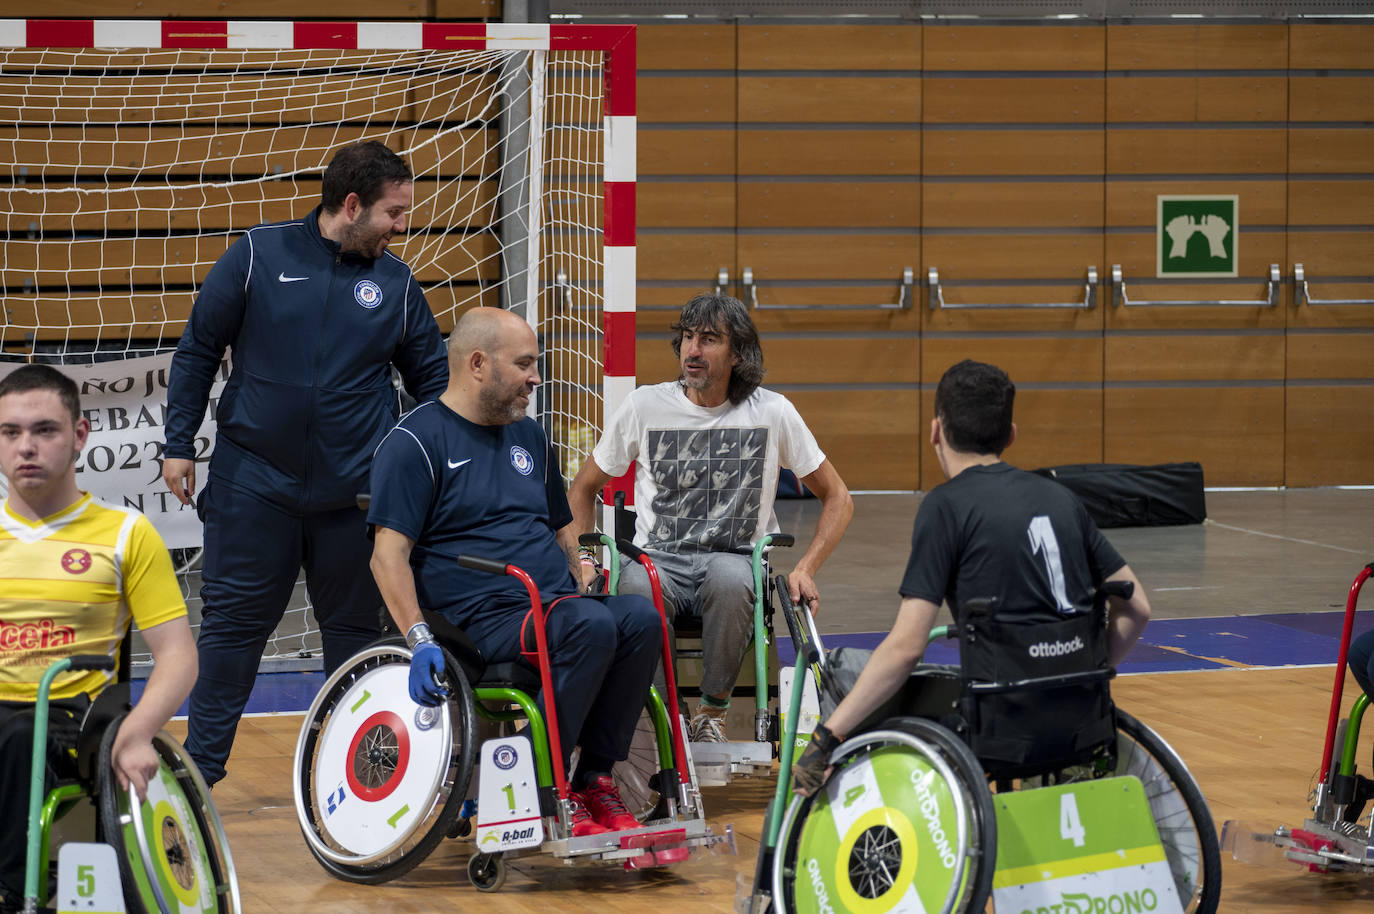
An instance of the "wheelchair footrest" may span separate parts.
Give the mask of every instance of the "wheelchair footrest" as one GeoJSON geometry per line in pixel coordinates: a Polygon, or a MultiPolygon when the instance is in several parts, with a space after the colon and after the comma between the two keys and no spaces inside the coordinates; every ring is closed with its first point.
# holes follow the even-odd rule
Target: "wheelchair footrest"
{"type": "Polygon", "coordinates": [[[1234,859],[1243,863],[1271,867],[1281,860],[1304,866],[1313,873],[1346,872],[1374,874],[1374,851],[1364,829],[1343,822],[1340,828],[1309,818],[1302,828],[1279,827],[1266,830],[1253,824],[1231,820],[1224,823],[1220,842],[1223,852],[1229,851],[1234,859]]]}
{"type": "Polygon", "coordinates": [[[572,862],[576,860],[629,861],[645,857],[650,857],[626,868],[636,868],[674,863],[686,858],[692,848],[709,845],[723,840],[712,833],[704,819],[687,819],[648,827],[545,842],[543,848],[553,856],[572,862]],[[684,851],[681,855],[667,853],[675,848],[684,851]]]}
{"type": "Polygon", "coordinates": [[[626,870],[639,869],[672,864],[686,860],[690,854],[690,848],[685,844],[686,836],[685,829],[678,828],[649,834],[630,835],[622,839],[621,844],[622,849],[639,849],[642,853],[626,859],[623,865],[626,870]]]}
{"type": "Polygon", "coordinates": [[[695,742],[691,744],[691,751],[697,770],[699,782],[705,786],[725,786],[733,776],[752,776],[771,773],[773,766],[773,752],[771,744],[763,742],[745,741],[730,741],[726,742],[695,742]]]}

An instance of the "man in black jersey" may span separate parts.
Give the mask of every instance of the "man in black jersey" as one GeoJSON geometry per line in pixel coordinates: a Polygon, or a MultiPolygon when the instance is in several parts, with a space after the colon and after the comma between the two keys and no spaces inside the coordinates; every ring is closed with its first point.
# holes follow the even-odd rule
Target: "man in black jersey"
{"type": "Polygon", "coordinates": [[[899,590],[902,598],[895,625],[874,652],[849,693],[815,734],[793,771],[795,789],[808,795],[821,786],[830,752],[858,725],[900,688],[925,651],[932,626],[942,600],[954,609],[976,598],[996,597],[998,617],[1050,621],[1090,610],[1096,589],[1106,581],[1130,581],[1134,586],[1131,599],[1109,598],[1108,612],[1109,663],[1116,667],[1139,637],[1150,617],[1149,603],[1133,572],[1097,529],[1074,494],[1056,482],[1004,464],[999,456],[1015,439],[1016,427],[1012,420],[1015,387],[1006,374],[995,366],[967,360],[950,367],[938,384],[930,439],[947,480],[924,497],[915,520],[910,557],[899,590]]]}

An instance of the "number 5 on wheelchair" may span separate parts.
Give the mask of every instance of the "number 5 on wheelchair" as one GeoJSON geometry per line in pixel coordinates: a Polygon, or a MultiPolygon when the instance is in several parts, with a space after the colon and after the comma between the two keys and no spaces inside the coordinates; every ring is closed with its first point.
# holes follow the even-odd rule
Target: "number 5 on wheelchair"
{"type": "MultiPolygon", "coordinates": [[[[1178,756],[1150,729],[1112,705],[1107,690],[1104,593],[1092,613],[1045,625],[1011,625],[995,619],[992,603],[960,609],[961,668],[917,667],[904,690],[831,753],[829,778],[811,798],[788,794],[802,689],[793,688],[777,793],[769,807],[751,894],[736,901],[740,912],[982,912],[990,899],[998,912],[1215,911],[1220,897],[1220,854],[1210,814],[1196,784],[1178,756]],[[1073,654],[1082,658],[1065,664],[1030,662],[1073,654]],[[1080,638],[1083,649],[1046,649],[1044,645],[1071,645],[1080,638]]],[[[784,595],[783,608],[797,651],[796,681],[810,672],[822,695],[837,703],[844,691],[830,668],[809,614],[800,619],[784,595]]]]}
{"type": "Polygon", "coordinates": [[[235,871],[226,836],[203,779],[180,744],[163,730],[156,734],[152,743],[161,761],[141,800],[132,785],[121,791],[113,772],[111,756],[115,738],[127,712],[127,683],[118,683],[101,692],[84,717],[77,746],[78,780],[59,784],[44,796],[50,684],[66,670],[112,669],[115,663],[109,656],[81,656],[60,659],[49,667],[40,681],[34,711],[34,732],[28,824],[24,911],[28,914],[42,910],[66,914],[97,911],[136,914],[237,914],[242,910],[235,871]],[[48,899],[48,874],[54,822],[91,796],[97,804],[96,843],[65,843],[59,849],[56,899],[48,899]]]}

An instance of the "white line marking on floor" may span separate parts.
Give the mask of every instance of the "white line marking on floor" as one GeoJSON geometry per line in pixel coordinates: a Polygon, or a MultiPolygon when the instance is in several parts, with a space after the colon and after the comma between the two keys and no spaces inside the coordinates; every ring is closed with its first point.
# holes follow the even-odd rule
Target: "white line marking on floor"
{"type": "Polygon", "coordinates": [[[1207,523],[1213,526],[1244,533],[1286,541],[1336,550],[1357,555],[1368,556],[1368,551],[1347,548],[1309,540],[1285,536],[1221,523],[1208,518],[1207,523]]]}

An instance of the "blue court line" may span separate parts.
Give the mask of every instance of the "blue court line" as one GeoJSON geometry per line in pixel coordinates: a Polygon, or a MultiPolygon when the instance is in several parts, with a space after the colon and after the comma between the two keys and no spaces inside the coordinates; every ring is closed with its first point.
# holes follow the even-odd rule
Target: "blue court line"
{"type": "MultiPolygon", "coordinates": [[[[1150,623],[1144,635],[1118,669],[1122,674],[1189,671],[1245,667],[1271,667],[1333,664],[1337,661],[1345,612],[1325,612],[1155,620],[1150,623]]],[[[873,649],[886,632],[821,635],[827,650],[841,645],[873,649]]],[[[925,656],[926,662],[948,664],[958,663],[957,643],[950,641],[931,643],[925,656]]],[[[1353,636],[1374,628],[1374,610],[1356,613],[1353,636]]],[[[789,637],[778,637],[779,662],[786,664],[795,662],[795,652],[789,637]]]]}
{"type": "MultiPolygon", "coordinates": [[[[1335,664],[1345,612],[1344,611],[1154,620],[1118,670],[1123,674],[1210,670],[1241,667],[1272,667],[1335,664]]],[[[305,711],[325,682],[321,671],[258,674],[246,713],[296,713],[305,711]]],[[[886,633],[870,632],[822,635],[826,649],[845,646],[873,649],[886,633]]],[[[958,664],[957,642],[950,640],[930,644],[925,659],[930,663],[958,664]]],[[[796,660],[791,638],[780,635],[777,640],[779,662],[790,666],[796,660]]],[[[1356,613],[1354,636],[1374,628],[1374,610],[1356,613]]],[[[135,699],[142,692],[143,679],[132,682],[135,699]]],[[[187,712],[185,704],[177,713],[184,716],[187,712]]]]}
{"type": "MultiPolygon", "coordinates": [[[[325,677],[323,672],[258,673],[245,713],[295,713],[304,712],[324,685],[325,677]]],[[[130,684],[135,702],[141,694],[146,680],[136,679],[130,684]]],[[[188,714],[187,702],[175,714],[183,717],[188,714]]]]}

